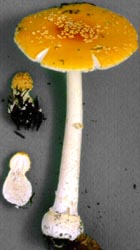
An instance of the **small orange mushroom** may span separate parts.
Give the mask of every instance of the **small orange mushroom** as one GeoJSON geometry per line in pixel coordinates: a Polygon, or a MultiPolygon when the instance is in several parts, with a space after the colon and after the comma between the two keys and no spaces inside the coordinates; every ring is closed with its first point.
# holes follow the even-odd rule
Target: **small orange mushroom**
{"type": "MultiPolygon", "coordinates": [[[[18,46],[23,52],[28,57],[35,62],[39,62],[44,67],[63,72],[67,72],[67,113],[64,140],[63,146],[59,181],[54,204],[44,216],[42,222],[42,230],[43,234],[50,236],[56,239],[67,239],[71,241],[75,241],[79,235],[83,235],[84,228],[80,217],[78,214],[78,194],[79,182],[80,160],[83,121],[82,116],[83,112],[82,105],[82,72],[87,72],[97,69],[106,69],[114,66],[124,61],[135,52],[138,46],[137,37],[137,32],[129,21],[125,18],[109,10],[94,5],[89,3],[74,3],[72,4],[64,4],[59,7],[51,8],[28,16],[22,19],[16,29],[14,40],[18,46]]],[[[96,250],[101,248],[98,245],[90,247],[88,243],[86,246],[75,249],[96,250]]]]}

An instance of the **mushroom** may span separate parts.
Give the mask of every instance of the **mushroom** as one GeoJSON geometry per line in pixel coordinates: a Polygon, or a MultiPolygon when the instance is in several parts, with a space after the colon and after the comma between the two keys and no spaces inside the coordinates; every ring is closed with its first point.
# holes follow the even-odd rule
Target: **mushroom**
{"type": "Polygon", "coordinates": [[[62,153],[59,181],[54,204],[44,216],[42,222],[42,233],[53,238],[66,239],[73,241],[84,232],[83,224],[78,211],[78,204],[80,161],[81,145],[83,124],[82,95],[82,72],[86,72],[98,69],[106,69],[115,66],[125,60],[135,52],[137,48],[137,35],[136,31],[130,22],[125,18],[109,10],[85,2],[81,3],[63,4],[59,7],[52,8],[35,13],[23,18],[17,26],[14,39],[17,45],[28,58],[35,62],[40,63],[43,67],[62,72],[66,72],[67,78],[67,108],[65,132],[62,153]]]}
{"type": "Polygon", "coordinates": [[[12,93],[10,93],[8,100],[8,113],[9,113],[12,120],[15,124],[19,130],[22,127],[26,129],[35,128],[38,130],[41,124],[45,119],[44,115],[41,108],[39,107],[38,98],[33,99],[30,95],[30,91],[32,90],[33,86],[33,80],[29,73],[27,72],[19,72],[14,75],[14,76],[11,83],[12,93]]]}
{"type": "Polygon", "coordinates": [[[21,207],[28,203],[32,195],[32,186],[31,184],[25,175],[28,170],[29,172],[31,162],[28,154],[24,152],[19,152],[15,154],[14,154],[10,160],[9,164],[10,168],[8,175],[5,180],[2,191],[4,198],[9,202],[17,206],[17,207],[21,207]]]}

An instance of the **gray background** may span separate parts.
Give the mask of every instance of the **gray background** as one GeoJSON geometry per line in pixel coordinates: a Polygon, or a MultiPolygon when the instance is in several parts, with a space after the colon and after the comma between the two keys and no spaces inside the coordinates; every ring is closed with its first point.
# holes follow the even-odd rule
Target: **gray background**
{"type": "MultiPolygon", "coordinates": [[[[14,31],[17,24],[22,18],[30,13],[44,9],[54,5],[59,5],[62,1],[40,0],[0,0],[0,190],[2,189],[3,182],[8,170],[8,162],[11,155],[18,151],[24,151],[30,154],[32,166],[28,176],[32,183],[35,194],[32,206],[22,209],[16,209],[4,200],[0,191],[0,250],[39,250],[48,249],[47,245],[42,236],[40,226],[43,215],[53,203],[54,193],[56,189],[62,144],[65,115],[65,75],[44,69],[38,65],[28,60],[20,51],[13,42],[14,31]],[[11,122],[7,114],[7,99],[10,88],[10,81],[13,74],[18,71],[29,71],[34,79],[35,85],[32,94],[33,96],[38,95],[42,107],[47,119],[38,132],[34,131],[26,131],[22,130],[21,133],[25,135],[25,139],[20,138],[14,133],[15,127],[11,122]]],[[[83,74],[83,82],[84,122],[83,139],[81,165],[79,208],[80,213],[85,225],[85,231],[99,242],[103,250],[140,250],[140,82],[139,84],[140,72],[139,68],[140,64],[138,51],[132,57],[122,64],[114,68],[104,71],[97,71],[83,74]]],[[[95,4],[108,8],[125,16],[133,23],[137,30],[139,29],[140,0],[121,0],[94,0],[95,4]]]]}

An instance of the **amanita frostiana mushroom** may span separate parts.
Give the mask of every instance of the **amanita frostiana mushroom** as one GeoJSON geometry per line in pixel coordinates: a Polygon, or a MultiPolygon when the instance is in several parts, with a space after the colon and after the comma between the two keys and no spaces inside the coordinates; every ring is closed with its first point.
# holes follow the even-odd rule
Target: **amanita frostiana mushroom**
{"type": "Polygon", "coordinates": [[[24,152],[19,152],[15,154],[14,154],[10,160],[9,164],[10,168],[10,170],[3,185],[3,187],[2,192],[5,199],[9,202],[19,207],[26,205],[30,199],[32,195],[32,186],[31,184],[25,175],[27,171],[29,171],[31,163],[30,159],[28,154],[24,152]]]}
{"type": "Polygon", "coordinates": [[[83,225],[80,217],[78,213],[78,198],[81,144],[83,124],[82,115],[82,72],[86,72],[98,69],[106,69],[114,66],[122,62],[134,53],[137,48],[137,34],[131,23],[125,18],[115,13],[104,8],[98,7],[89,3],[76,3],[72,4],[65,4],[55,8],[51,8],[28,16],[22,19],[16,29],[15,36],[15,41],[19,48],[32,60],[39,63],[44,67],[67,73],[67,111],[65,131],[58,187],[56,193],[54,204],[44,216],[42,222],[42,230],[43,234],[56,238],[68,239],[71,241],[75,240],[79,235],[83,233],[83,225]]]}

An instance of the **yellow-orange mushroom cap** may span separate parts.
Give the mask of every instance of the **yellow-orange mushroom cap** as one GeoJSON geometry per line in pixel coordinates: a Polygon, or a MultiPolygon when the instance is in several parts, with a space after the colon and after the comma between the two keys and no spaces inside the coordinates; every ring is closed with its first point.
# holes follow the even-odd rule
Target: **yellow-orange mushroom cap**
{"type": "Polygon", "coordinates": [[[73,70],[88,71],[94,70],[96,68],[105,69],[117,65],[126,59],[135,52],[138,46],[137,37],[137,33],[132,24],[124,17],[109,10],[94,5],[89,3],[75,3],[71,4],[68,4],[42,11],[28,16],[22,19],[18,26],[17,26],[14,39],[19,48],[32,60],[40,63],[44,67],[60,71],[69,71],[73,70]]]}
{"type": "Polygon", "coordinates": [[[22,92],[22,91],[27,90],[32,90],[33,86],[33,80],[29,73],[27,72],[19,72],[15,74],[12,80],[11,88],[14,89],[16,89],[22,92]]]}

